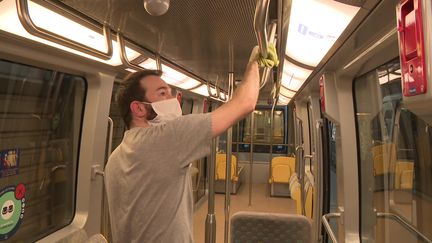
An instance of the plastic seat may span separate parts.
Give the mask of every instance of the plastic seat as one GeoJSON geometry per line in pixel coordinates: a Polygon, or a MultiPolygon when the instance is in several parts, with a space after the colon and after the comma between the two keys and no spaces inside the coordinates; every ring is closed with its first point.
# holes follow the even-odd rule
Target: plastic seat
{"type": "MultiPolygon", "coordinates": [[[[218,180],[225,180],[226,170],[226,154],[216,154],[216,164],[215,179],[218,180]]],[[[233,155],[232,154],[231,165],[231,180],[235,182],[238,181],[237,164],[237,158],[233,155]]]]}
{"type": "Polygon", "coordinates": [[[375,146],[371,149],[373,160],[374,171],[374,175],[377,176],[389,173],[392,171],[390,167],[392,161],[394,161],[396,157],[394,144],[390,143],[386,144],[384,144],[375,146]]]}
{"type": "Polygon", "coordinates": [[[296,201],[296,213],[298,214],[302,214],[301,197],[301,185],[299,181],[296,173],[294,173],[291,177],[289,183],[290,195],[292,199],[296,201]]]}
{"type": "Polygon", "coordinates": [[[72,243],[70,242],[77,243],[108,243],[107,239],[101,234],[96,234],[92,236],[89,238],[87,235],[86,231],[84,229],[80,229],[76,231],[75,231],[64,238],[60,240],[56,241],[56,243],[72,243]]]}
{"type": "Polygon", "coordinates": [[[101,234],[96,234],[94,235],[88,239],[87,240],[85,243],[108,243],[107,239],[101,234]]]}
{"type": "Polygon", "coordinates": [[[253,242],[266,242],[277,243],[294,242],[311,243],[311,230],[312,228],[311,221],[307,218],[301,215],[267,213],[253,212],[237,212],[231,217],[230,236],[230,242],[234,243],[253,242]]]}
{"type": "Polygon", "coordinates": [[[289,183],[289,179],[290,179],[295,170],[295,158],[293,157],[288,157],[283,156],[279,157],[276,157],[272,159],[271,164],[271,174],[269,179],[269,183],[289,183]]]}
{"type": "Polygon", "coordinates": [[[306,181],[305,186],[305,213],[308,218],[312,218],[313,216],[313,194],[314,188],[310,182],[308,181],[306,181]]]}
{"type": "Polygon", "coordinates": [[[412,189],[413,185],[413,179],[414,171],[412,170],[404,170],[401,172],[400,179],[400,189],[412,189]]]}
{"type": "Polygon", "coordinates": [[[395,189],[412,189],[414,162],[412,161],[399,161],[396,163],[395,174],[395,189]]]}

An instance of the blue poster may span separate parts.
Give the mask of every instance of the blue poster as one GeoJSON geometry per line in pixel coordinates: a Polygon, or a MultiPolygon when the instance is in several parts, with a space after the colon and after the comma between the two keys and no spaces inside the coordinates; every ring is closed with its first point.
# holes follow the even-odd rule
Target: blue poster
{"type": "Polygon", "coordinates": [[[18,174],[19,163],[20,155],[20,150],[16,148],[12,149],[9,149],[0,151],[0,178],[1,178],[18,174]]]}

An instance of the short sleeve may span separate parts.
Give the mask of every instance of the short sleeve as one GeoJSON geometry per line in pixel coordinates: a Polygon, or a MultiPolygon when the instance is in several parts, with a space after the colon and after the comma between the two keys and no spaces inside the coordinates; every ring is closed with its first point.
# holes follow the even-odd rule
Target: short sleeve
{"type": "Polygon", "coordinates": [[[212,128],[211,113],[207,113],[205,114],[192,114],[183,116],[167,124],[173,131],[174,137],[172,138],[174,151],[177,153],[177,158],[180,162],[180,166],[183,167],[188,166],[191,162],[204,157],[210,153],[210,149],[212,137],[212,128]]]}

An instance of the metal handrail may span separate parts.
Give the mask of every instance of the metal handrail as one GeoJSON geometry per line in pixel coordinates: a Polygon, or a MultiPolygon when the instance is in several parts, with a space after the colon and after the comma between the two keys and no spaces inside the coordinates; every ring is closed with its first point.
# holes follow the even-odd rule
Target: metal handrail
{"type": "Polygon", "coordinates": [[[225,102],[226,100],[227,102],[227,97],[228,95],[223,92],[220,92],[220,97],[219,95],[220,100],[225,102]],[[222,95],[222,93],[226,95],[224,97],[223,99],[221,93],[222,95]]]}
{"type": "MultiPolygon", "coordinates": [[[[258,0],[255,11],[254,20],[254,29],[261,56],[266,58],[268,55],[268,43],[272,43],[275,44],[275,37],[276,33],[277,25],[276,23],[272,23],[270,31],[270,38],[267,37],[267,23],[269,6],[270,0],[258,0]]],[[[267,82],[271,72],[271,68],[265,68],[260,82],[260,90],[265,86],[267,82]]]]}
{"type": "Polygon", "coordinates": [[[120,56],[120,58],[124,66],[125,65],[127,67],[136,71],[144,70],[146,69],[138,65],[132,63],[128,60],[125,48],[124,38],[122,33],[118,32],[117,35],[117,40],[119,48],[120,56]]]}
{"type": "MultiPolygon", "coordinates": [[[[264,143],[254,142],[254,145],[265,145],[272,146],[270,145],[277,146],[286,146],[293,147],[296,145],[292,144],[284,144],[274,143],[272,144],[268,143],[264,143]]],[[[250,142],[231,142],[234,144],[250,144],[250,142]]]]}
{"type": "MultiPolygon", "coordinates": [[[[103,60],[110,60],[113,54],[113,50],[111,36],[111,31],[110,27],[106,24],[103,25],[103,34],[105,38],[106,42],[107,51],[105,52],[89,47],[73,40],[68,39],[62,36],[45,29],[39,27],[35,25],[30,16],[29,11],[28,4],[28,0],[16,0],[16,4],[18,16],[20,21],[22,25],[26,30],[28,32],[33,35],[75,50],[85,53],[103,60]]],[[[65,12],[85,21],[82,17],[75,14],[65,9],[61,9],[65,12]]]]}
{"type": "Polygon", "coordinates": [[[394,220],[399,223],[405,228],[412,232],[412,233],[416,234],[421,237],[424,241],[431,243],[432,241],[410,224],[404,220],[404,219],[397,215],[392,213],[381,212],[377,212],[376,215],[379,218],[386,218],[394,220]]]}
{"type": "MultiPolygon", "coordinates": [[[[260,83],[260,89],[262,89],[267,83],[269,79],[272,68],[266,68],[268,67],[264,68],[262,77],[260,83]]],[[[272,43],[275,44],[276,40],[275,36],[276,36],[277,25],[276,23],[272,23],[270,29],[270,34],[269,38],[268,43],[272,43]]],[[[264,57],[268,56],[266,55],[267,56],[262,56],[264,57]]]]}
{"type": "Polygon", "coordinates": [[[332,218],[338,218],[342,215],[339,213],[329,213],[322,216],[322,224],[323,224],[326,231],[331,239],[333,243],[338,243],[337,239],[329,223],[329,219],[332,218]]]}
{"type": "Polygon", "coordinates": [[[269,6],[270,0],[259,0],[257,3],[254,18],[254,28],[258,44],[260,51],[261,56],[266,57],[268,53],[267,52],[268,44],[267,39],[268,41],[267,34],[267,22],[269,6]]]}
{"type": "Polygon", "coordinates": [[[215,178],[215,172],[216,150],[216,138],[213,138],[212,140],[210,158],[210,162],[208,168],[208,183],[209,187],[208,196],[208,213],[206,218],[205,231],[205,243],[216,243],[216,226],[215,203],[215,192],[214,188],[215,178]]]}
{"type": "Polygon", "coordinates": [[[226,177],[225,184],[225,205],[224,209],[225,215],[225,222],[224,227],[225,225],[224,236],[224,243],[228,243],[230,221],[230,206],[231,184],[231,179],[227,178],[231,178],[231,174],[232,154],[232,127],[230,127],[227,131],[227,140],[226,147],[227,151],[226,156],[226,162],[225,179],[226,177]]]}
{"type": "Polygon", "coordinates": [[[249,153],[250,158],[249,177],[249,201],[248,206],[252,206],[252,181],[253,171],[254,155],[253,157],[254,152],[253,150],[254,144],[253,140],[254,126],[254,112],[250,113],[250,133],[251,137],[250,146],[250,155],[249,153]]]}
{"type": "Polygon", "coordinates": [[[156,63],[156,69],[160,71],[162,71],[162,62],[159,54],[157,54],[155,59],[156,63]]]}
{"type": "Polygon", "coordinates": [[[114,127],[114,123],[111,117],[108,117],[109,130],[108,139],[108,145],[107,158],[111,155],[112,147],[113,133],[114,127]]]}
{"type": "Polygon", "coordinates": [[[217,85],[217,79],[215,84],[215,86],[214,84],[216,92],[215,94],[212,94],[210,84],[208,80],[206,80],[207,91],[208,91],[209,96],[213,98],[218,99],[220,98],[220,90],[218,86],[217,85]]]}

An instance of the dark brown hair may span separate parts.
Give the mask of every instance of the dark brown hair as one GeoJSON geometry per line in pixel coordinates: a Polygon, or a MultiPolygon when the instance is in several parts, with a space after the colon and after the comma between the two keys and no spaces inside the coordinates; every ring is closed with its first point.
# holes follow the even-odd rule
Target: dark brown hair
{"type": "Polygon", "coordinates": [[[128,128],[130,127],[130,123],[132,120],[132,115],[130,110],[130,106],[131,102],[136,101],[147,101],[145,94],[146,90],[142,86],[140,81],[144,78],[148,76],[161,76],[162,72],[158,70],[141,70],[143,71],[138,71],[130,74],[123,80],[117,93],[116,98],[118,105],[120,109],[120,113],[125,123],[128,128]]]}

